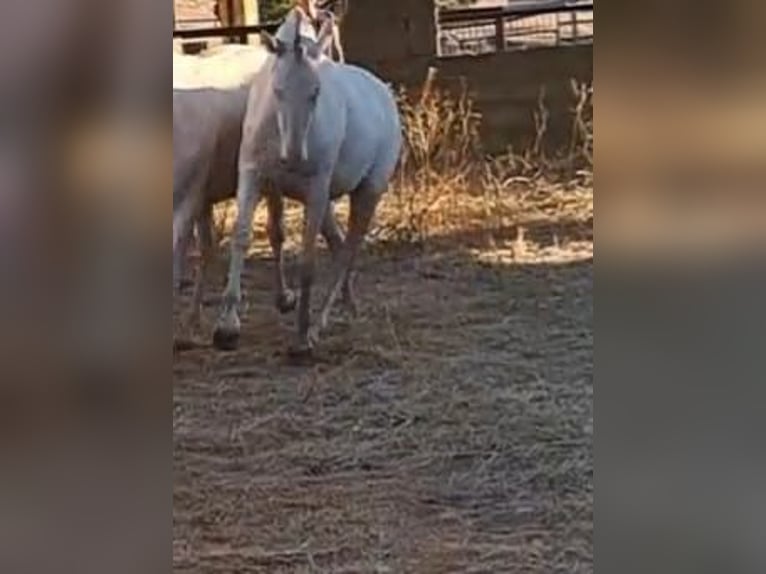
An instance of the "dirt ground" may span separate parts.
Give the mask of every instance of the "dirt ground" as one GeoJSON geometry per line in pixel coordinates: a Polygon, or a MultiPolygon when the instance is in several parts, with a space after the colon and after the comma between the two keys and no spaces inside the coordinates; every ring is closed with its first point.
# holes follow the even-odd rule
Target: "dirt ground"
{"type": "MultiPolygon", "coordinates": [[[[593,572],[593,258],[591,221],[549,221],[528,227],[523,236],[512,226],[490,249],[468,232],[437,237],[424,247],[371,245],[361,260],[358,284],[361,315],[355,322],[339,310],[312,366],[292,366],[283,353],[293,329],[293,317],[280,317],[272,307],[272,267],[262,237],[245,275],[247,306],[240,351],[224,355],[204,347],[174,357],[174,572],[504,573],[509,572],[572,573],[593,572]]],[[[210,290],[219,289],[223,273],[217,272],[210,290]]]]}

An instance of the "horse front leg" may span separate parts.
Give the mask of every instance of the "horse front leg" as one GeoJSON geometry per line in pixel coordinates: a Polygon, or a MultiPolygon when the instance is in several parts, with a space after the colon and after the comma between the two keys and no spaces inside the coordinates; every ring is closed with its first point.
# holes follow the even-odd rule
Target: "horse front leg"
{"type": "Polygon", "coordinates": [[[215,347],[220,350],[235,350],[239,343],[241,325],[238,313],[238,307],[241,302],[241,276],[247,251],[251,240],[253,215],[260,199],[262,186],[253,168],[241,168],[239,174],[237,193],[237,219],[231,242],[231,252],[227,286],[223,294],[221,312],[214,332],[213,341],[215,347]]]}
{"type": "Polygon", "coordinates": [[[275,305],[279,312],[285,314],[294,310],[297,303],[296,295],[287,286],[284,269],[283,245],[285,240],[284,217],[284,200],[280,194],[273,193],[268,195],[268,235],[275,262],[275,282],[276,292],[275,305]]]}
{"type": "Polygon", "coordinates": [[[298,324],[297,339],[295,343],[290,349],[290,354],[296,358],[303,358],[311,355],[314,346],[317,341],[310,336],[311,322],[310,318],[311,294],[316,271],[317,241],[329,202],[329,194],[326,185],[316,187],[310,191],[305,209],[305,219],[300,267],[300,297],[298,307],[298,324]]]}
{"type": "Polygon", "coordinates": [[[175,294],[180,291],[184,285],[184,274],[186,269],[185,260],[192,234],[195,217],[198,210],[195,193],[190,193],[178,207],[174,208],[173,221],[173,289],[175,294]]]}

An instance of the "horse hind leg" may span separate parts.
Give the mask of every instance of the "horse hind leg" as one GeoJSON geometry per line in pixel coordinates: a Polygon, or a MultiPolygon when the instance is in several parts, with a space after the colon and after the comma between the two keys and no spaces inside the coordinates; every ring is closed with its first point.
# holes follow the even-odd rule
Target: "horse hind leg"
{"type": "MultiPolygon", "coordinates": [[[[329,205],[322,228],[322,234],[329,247],[334,261],[338,259],[341,255],[345,239],[336,218],[332,205],[329,205]]],[[[351,268],[345,276],[342,287],[342,303],[354,317],[357,313],[357,307],[353,287],[353,271],[351,268]]]]}
{"type": "MultiPolygon", "coordinates": [[[[349,230],[340,252],[334,261],[331,286],[321,309],[319,322],[317,327],[320,331],[326,329],[329,322],[329,315],[337,297],[346,283],[350,291],[351,284],[350,280],[357,255],[368,231],[381,196],[380,191],[377,187],[365,184],[351,194],[350,203],[349,230]]],[[[317,332],[314,337],[319,337],[317,332]]]]}
{"type": "Polygon", "coordinates": [[[173,289],[176,294],[179,294],[194,284],[187,275],[187,265],[186,259],[188,252],[188,247],[191,241],[192,230],[190,228],[178,241],[174,248],[173,259],[173,289]]]}
{"type": "Polygon", "coordinates": [[[193,233],[195,204],[194,197],[190,196],[185,200],[173,214],[173,287],[174,293],[178,293],[190,284],[186,276],[186,258],[188,254],[188,248],[193,233]]]}
{"type": "Polygon", "coordinates": [[[207,205],[202,211],[196,223],[200,259],[198,263],[197,271],[195,279],[188,324],[195,329],[199,329],[201,325],[201,317],[204,298],[205,286],[210,269],[212,265],[214,252],[213,219],[213,209],[212,205],[207,205]]]}

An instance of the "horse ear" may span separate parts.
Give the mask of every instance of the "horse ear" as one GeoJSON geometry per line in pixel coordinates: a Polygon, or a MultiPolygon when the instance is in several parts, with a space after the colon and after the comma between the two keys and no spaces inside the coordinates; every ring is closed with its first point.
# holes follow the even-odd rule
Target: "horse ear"
{"type": "Polygon", "coordinates": [[[277,38],[264,31],[262,31],[260,35],[261,42],[268,52],[274,54],[278,56],[283,54],[285,50],[283,43],[277,38]]]}
{"type": "Polygon", "coordinates": [[[318,34],[316,43],[311,48],[310,53],[311,57],[316,58],[320,57],[324,53],[329,54],[335,37],[335,23],[334,18],[329,18],[324,21],[318,34]]]}

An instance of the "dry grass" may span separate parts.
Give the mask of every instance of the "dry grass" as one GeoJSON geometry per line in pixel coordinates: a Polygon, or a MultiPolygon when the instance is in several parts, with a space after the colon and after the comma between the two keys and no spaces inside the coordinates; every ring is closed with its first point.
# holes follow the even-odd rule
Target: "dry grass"
{"type": "Polygon", "coordinates": [[[539,108],[536,112],[538,131],[535,145],[522,156],[509,152],[503,156],[487,157],[483,154],[478,136],[481,117],[464,91],[457,99],[445,92],[429,89],[414,103],[402,95],[401,105],[406,137],[405,152],[396,185],[383,203],[379,214],[377,235],[397,241],[423,242],[454,233],[472,234],[484,239],[484,247],[492,248],[507,240],[510,231],[516,240],[526,227],[538,228],[565,223],[583,226],[584,236],[592,226],[593,201],[592,104],[592,89],[572,83],[575,105],[573,109],[573,139],[569,149],[561,158],[545,157],[543,143],[547,129],[547,114],[542,93],[539,108]]]}
{"type": "MultiPolygon", "coordinates": [[[[283,353],[294,324],[271,309],[272,279],[261,212],[245,284],[248,302],[241,351],[229,355],[201,349],[176,357],[174,364],[174,570],[178,572],[418,572],[593,572],[592,183],[582,142],[569,150],[577,165],[566,167],[533,155],[484,159],[475,137],[478,119],[467,99],[452,100],[434,91],[421,100],[402,104],[407,124],[408,148],[397,183],[382,205],[372,241],[360,265],[359,291],[363,312],[354,322],[339,311],[312,367],[290,365],[283,353]]],[[[299,210],[290,211],[290,226],[300,226],[299,210]]],[[[589,125],[584,105],[578,121],[589,125]]]]}
{"type": "MultiPolygon", "coordinates": [[[[547,115],[543,91],[536,111],[537,135],[534,145],[523,154],[508,153],[490,158],[483,153],[479,138],[480,115],[465,91],[457,97],[430,87],[416,99],[400,93],[400,107],[404,124],[405,146],[401,164],[390,191],[385,195],[377,213],[376,224],[370,234],[372,245],[419,246],[429,248],[448,247],[442,239],[457,234],[470,238],[470,246],[493,249],[521,238],[529,243],[528,248],[536,252],[535,243],[551,241],[559,248],[561,241],[576,239],[578,243],[589,244],[592,238],[593,194],[593,143],[592,88],[573,82],[573,136],[569,147],[556,157],[546,157],[543,146],[547,131],[547,115]],[[566,227],[570,232],[557,238],[556,228],[566,227]]],[[[230,203],[219,208],[217,215],[219,236],[228,237],[234,218],[234,206],[230,203]]],[[[293,205],[286,217],[292,240],[298,239],[302,218],[301,206],[293,205]]],[[[265,247],[265,214],[262,206],[254,221],[255,251],[265,247]]],[[[348,205],[343,200],[335,207],[342,221],[348,205]]]]}

